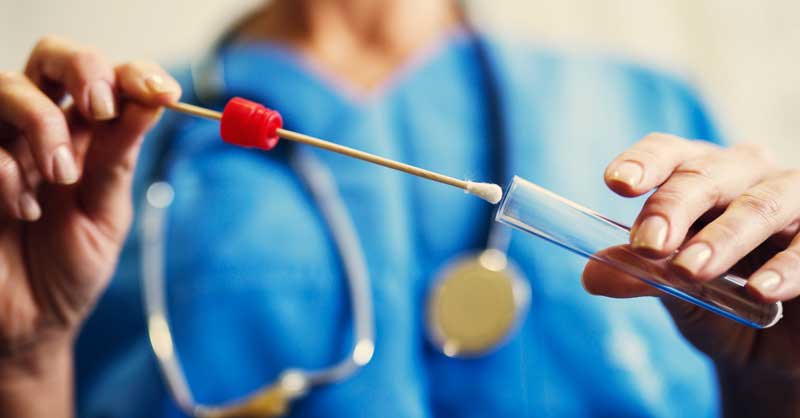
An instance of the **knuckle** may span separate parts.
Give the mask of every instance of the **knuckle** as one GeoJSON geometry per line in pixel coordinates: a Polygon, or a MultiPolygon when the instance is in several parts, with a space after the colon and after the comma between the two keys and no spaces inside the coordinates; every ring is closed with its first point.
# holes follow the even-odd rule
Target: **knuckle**
{"type": "MultiPolygon", "coordinates": [[[[700,199],[715,205],[723,198],[723,192],[721,187],[715,176],[712,166],[696,159],[685,163],[680,166],[672,176],[686,180],[688,184],[692,185],[691,193],[700,193],[700,199]]],[[[684,197],[689,190],[683,190],[684,197]]]]}
{"type": "Polygon", "coordinates": [[[68,59],[69,65],[74,71],[88,66],[97,65],[102,63],[102,55],[97,51],[87,48],[82,48],[71,52],[68,59]]]}
{"type": "Polygon", "coordinates": [[[736,252],[740,252],[745,246],[742,240],[741,225],[737,223],[733,222],[726,218],[721,218],[717,221],[708,225],[701,233],[708,238],[707,240],[732,249],[736,252]]]}
{"type": "Polygon", "coordinates": [[[786,249],[780,253],[783,262],[788,264],[788,269],[796,272],[795,275],[800,275],[800,248],[793,246],[791,246],[786,249]]]}
{"type": "Polygon", "coordinates": [[[64,117],[59,111],[41,111],[39,112],[31,113],[24,126],[24,130],[34,133],[34,135],[46,136],[50,132],[58,125],[64,122],[64,117]]]}
{"type": "Polygon", "coordinates": [[[700,181],[713,181],[714,177],[714,171],[711,165],[706,161],[698,159],[693,160],[689,160],[681,164],[676,170],[677,174],[688,176],[700,181]]]}
{"type": "Polygon", "coordinates": [[[645,206],[652,209],[657,209],[661,211],[667,211],[670,209],[680,206],[684,200],[683,194],[676,190],[668,188],[660,188],[647,199],[645,206]]]}
{"type": "Polygon", "coordinates": [[[0,88],[17,82],[23,77],[20,73],[12,71],[0,71],[0,88]]]}
{"type": "Polygon", "coordinates": [[[738,205],[757,217],[761,221],[765,224],[773,228],[777,227],[777,221],[782,209],[782,204],[776,193],[765,190],[758,191],[750,191],[746,192],[733,202],[732,205],[738,205]]]}
{"type": "Polygon", "coordinates": [[[791,169],[780,172],[780,176],[785,178],[792,182],[792,184],[800,184],[800,169],[791,169]]]}
{"type": "Polygon", "coordinates": [[[139,71],[132,62],[126,62],[115,65],[112,70],[115,74],[116,79],[121,83],[120,85],[123,90],[129,87],[129,82],[133,80],[137,80],[142,77],[139,71]]]}
{"type": "Polygon", "coordinates": [[[682,147],[688,145],[691,141],[678,136],[666,133],[660,132],[652,132],[647,134],[641,142],[648,145],[654,145],[660,147],[682,147]]]}
{"type": "Polygon", "coordinates": [[[12,178],[16,178],[19,174],[17,165],[15,160],[7,154],[3,153],[0,156],[0,181],[4,182],[12,178]]]}
{"type": "Polygon", "coordinates": [[[125,77],[141,77],[156,74],[161,76],[168,80],[172,79],[166,71],[156,62],[145,60],[133,60],[122,64],[118,68],[123,73],[125,77]]]}
{"type": "Polygon", "coordinates": [[[155,69],[160,69],[159,65],[153,61],[149,60],[137,59],[139,60],[135,60],[128,62],[132,67],[143,71],[155,69]]]}
{"type": "Polygon", "coordinates": [[[108,76],[112,71],[111,67],[107,63],[105,58],[100,51],[90,48],[81,48],[70,52],[67,59],[68,67],[72,73],[72,77],[79,83],[85,83],[91,81],[90,78],[108,76]]]}
{"type": "Polygon", "coordinates": [[[125,73],[133,72],[137,71],[138,66],[137,61],[128,61],[117,64],[115,68],[118,71],[125,73]]]}
{"type": "Polygon", "coordinates": [[[718,145],[705,140],[699,139],[694,139],[692,140],[686,140],[686,142],[692,146],[700,149],[707,152],[720,150],[722,148],[718,145]]]}
{"type": "Polygon", "coordinates": [[[788,238],[792,238],[797,234],[800,229],[800,220],[796,219],[795,219],[788,225],[779,232],[788,238]]]}
{"type": "Polygon", "coordinates": [[[142,73],[147,71],[153,68],[158,68],[158,66],[153,63],[149,61],[143,60],[133,60],[122,63],[119,67],[130,72],[138,73],[142,73]]]}
{"type": "Polygon", "coordinates": [[[770,164],[774,164],[776,160],[776,157],[771,149],[767,145],[756,143],[742,143],[734,145],[731,149],[739,151],[751,158],[770,164]]]}
{"type": "Polygon", "coordinates": [[[64,43],[60,37],[53,35],[46,35],[39,38],[34,47],[34,51],[46,50],[52,48],[53,46],[60,45],[64,43]]]}
{"type": "Polygon", "coordinates": [[[645,148],[631,148],[619,156],[618,161],[633,161],[644,162],[646,163],[659,160],[658,154],[653,150],[645,148]]]}
{"type": "Polygon", "coordinates": [[[134,171],[136,167],[136,158],[135,157],[131,158],[123,158],[114,165],[111,169],[113,175],[117,178],[124,178],[134,171]]]}

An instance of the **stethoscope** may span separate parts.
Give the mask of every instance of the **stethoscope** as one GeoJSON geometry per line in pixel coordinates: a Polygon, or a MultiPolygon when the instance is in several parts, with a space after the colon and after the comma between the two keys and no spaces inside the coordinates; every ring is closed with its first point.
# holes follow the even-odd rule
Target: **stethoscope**
{"type": "MultiPolygon", "coordinates": [[[[287,413],[290,402],[305,395],[312,387],[344,381],[371,361],[375,345],[375,331],[369,275],[364,252],[352,220],[327,167],[309,151],[301,147],[290,148],[288,163],[314,201],[332,237],[347,280],[354,331],[353,345],[347,356],[331,366],[314,370],[288,368],[276,380],[244,398],[213,406],[200,404],[193,397],[172,338],[166,304],[164,269],[166,264],[165,235],[168,213],[175,191],[166,179],[167,165],[171,158],[170,130],[169,125],[157,142],[156,160],[151,168],[140,220],[143,296],[150,342],[169,390],[179,407],[188,415],[200,417],[234,417],[279,416],[287,413]]],[[[485,250],[459,256],[445,264],[432,281],[425,306],[426,330],[432,345],[447,356],[466,358],[483,356],[496,350],[515,333],[526,314],[530,297],[530,285],[506,255],[510,240],[510,230],[499,224],[491,222],[485,250]]],[[[470,30],[483,80],[489,129],[494,135],[490,143],[494,182],[500,183],[509,175],[505,171],[508,138],[502,113],[499,83],[485,40],[470,30]]],[[[192,83],[197,102],[211,105],[224,96],[223,66],[218,54],[232,40],[233,32],[221,38],[208,55],[192,65],[192,83]]]]}

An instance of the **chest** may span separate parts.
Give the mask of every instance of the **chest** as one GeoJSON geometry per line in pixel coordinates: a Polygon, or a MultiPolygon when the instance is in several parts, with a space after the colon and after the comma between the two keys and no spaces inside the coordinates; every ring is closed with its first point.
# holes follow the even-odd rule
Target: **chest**
{"type": "MultiPolygon", "coordinates": [[[[491,209],[485,203],[458,190],[340,156],[313,151],[331,173],[336,193],[341,197],[367,259],[377,332],[374,361],[355,378],[312,394],[298,409],[300,416],[324,415],[327,407],[376,415],[389,406],[400,416],[421,416],[425,410],[464,412],[463,400],[467,395],[487,411],[504,411],[510,416],[553,401],[547,394],[556,393],[571,408],[589,393],[599,399],[609,394],[596,382],[619,379],[612,389],[629,394],[637,392],[626,379],[635,374],[609,362],[603,349],[609,324],[629,316],[667,326],[666,317],[649,302],[626,308],[585,296],[578,280],[582,263],[530,237],[514,236],[510,251],[532,282],[535,321],[527,321],[518,335],[498,354],[473,362],[454,361],[432,350],[424,334],[424,304],[430,278],[450,257],[484,245],[491,209]],[[580,323],[580,332],[561,332],[580,323]]],[[[345,278],[330,229],[296,172],[281,156],[214,146],[182,148],[170,165],[169,178],[176,190],[167,228],[167,259],[168,301],[175,344],[197,399],[213,403],[237,397],[269,381],[287,367],[318,368],[339,360],[350,346],[352,319],[345,278]]],[[[290,128],[363,150],[455,176],[478,180],[493,180],[489,128],[484,95],[473,77],[452,73],[445,83],[412,85],[391,100],[353,108],[307,109],[308,118],[289,102],[284,108],[290,128]]],[[[632,219],[637,203],[619,204],[604,187],[601,177],[605,163],[648,128],[632,115],[603,118],[603,100],[574,101],[543,85],[525,89],[527,97],[506,102],[510,111],[504,165],[510,171],[623,221],[632,219]]],[[[217,133],[214,125],[197,123],[181,132],[182,141],[216,141],[217,133]]],[[[109,297],[136,297],[112,291],[109,297]]]]}

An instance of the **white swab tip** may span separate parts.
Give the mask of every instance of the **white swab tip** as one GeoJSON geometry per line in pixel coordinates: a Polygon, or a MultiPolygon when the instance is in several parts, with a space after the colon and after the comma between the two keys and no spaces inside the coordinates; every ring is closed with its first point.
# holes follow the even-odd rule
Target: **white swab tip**
{"type": "Polygon", "coordinates": [[[466,191],[492,204],[498,204],[502,198],[503,194],[502,188],[498,184],[491,183],[471,182],[467,181],[466,191]]]}

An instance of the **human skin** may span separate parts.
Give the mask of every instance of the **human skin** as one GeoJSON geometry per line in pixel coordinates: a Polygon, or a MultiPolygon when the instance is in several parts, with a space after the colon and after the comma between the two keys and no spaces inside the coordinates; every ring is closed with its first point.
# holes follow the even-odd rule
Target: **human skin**
{"type": "MultiPolygon", "coordinates": [[[[800,215],[800,170],[778,168],[767,149],[752,145],[738,145],[728,148],[657,133],[648,136],[611,162],[605,173],[606,184],[616,193],[630,198],[656,190],[646,201],[632,228],[630,244],[640,255],[661,260],[678,251],[671,261],[671,269],[689,279],[704,283],[730,270],[748,279],[747,290],[764,302],[783,301],[784,317],[776,326],[765,330],[757,330],[731,321],[687,303],[665,296],[662,300],[684,336],[714,361],[721,386],[724,416],[733,417],[800,417],[800,307],[800,237],[797,232],[800,215]]],[[[653,288],[602,263],[590,262],[584,270],[583,283],[590,293],[615,297],[634,297],[659,295],[653,288]]]]}
{"type": "MultiPolygon", "coordinates": [[[[175,81],[155,63],[133,62],[113,65],[96,49],[51,36],[37,43],[24,71],[0,73],[0,287],[0,411],[4,417],[72,417],[73,343],[82,323],[110,279],[131,221],[132,209],[130,198],[132,173],[143,134],[156,122],[162,105],[177,100],[181,90],[175,81]],[[56,105],[69,92],[75,103],[64,111],[56,105]]],[[[425,0],[277,0],[255,14],[241,26],[239,40],[269,40],[283,42],[364,90],[377,86],[411,55],[460,22],[452,2],[425,0]]],[[[728,188],[713,210],[728,206],[760,181],[783,187],[755,215],[765,229],[743,231],[736,247],[714,247],[708,265],[697,271],[698,280],[706,279],[741,256],[770,230],[785,222],[797,200],[790,192],[797,174],[779,170],[766,160],[753,160],[752,153],[716,148],[669,137],[669,146],[650,138],[613,163],[606,175],[610,186],[623,195],[637,195],[659,186],[665,191],[680,164],[691,162],[698,173],[716,173],[720,159],[746,170],[727,170],[715,178],[728,188]],[[633,158],[644,170],[639,182],[619,163],[633,158]],[[645,158],[654,152],[670,156],[667,160],[645,158]]],[[[777,413],[791,411],[786,392],[797,388],[793,378],[798,363],[788,348],[797,334],[795,303],[787,303],[787,318],[771,331],[756,333],[691,311],[686,306],[670,304],[671,311],[688,338],[718,362],[726,410],[746,417],[749,410],[735,407],[735,399],[772,400],[777,413]],[[758,346],[766,360],[781,358],[766,368],[749,356],[747,341],[768,341],[758,346]],[[752,381],[767,382],[753,389],[748,384],[752,381]],[[738,355],[746,357],[747,361],[734,361],[738,355]]],[[[669,230],[666,234],[641,225],[649,209],[662,207],[655,204],[647,206],[634,230],[639,249],[652,257],[678,247],[693,215],[704,206],[699,197],[689,202],[674,202],[664,214],[669,230]],[[654,249],[650,238],[666,236],[662,250],[654,249]]],[[[798,267],[790,253],[782,253],[761,270],[779,271],[781,283],[771,290],[750,286],[764,300],[788,300],[796,297],[798,267]]],[[[614,288],[629,279],[590,264],[584,277],[591,292],[616,296],[614,288]]],[[[675,183],[673,193],[690,195],[696,185],[688,181],[675,183]]],[[[742,216],[731,218],[732,225],[744,229],[753,222],[742,216]]],[[[778,238],[791,238],[797,227],[785,227],[778,238]]],[[[649,294],[648,289],[636,288],[625,297],[649,294]]]]}
{"type": "MultiPolygon", "coordinates": [[[[73,417],[73,344],[81,325],[110,280],[132,219],[131,178],[143,136],[156,123],[163,105],[178,100],[181,93],[178,83],[156,64],[138,61],[112,65],[97,49],[57,37],[45,37],[36,44],[23,71],[0,72],[0,313],[0,415],[18,417],[73,417]],[[64,108],[58,106],[67,93],[74,103],[64,108]]],[[[409,0],[280,0],[271,2],[240,27],[240,39],[267,39],[286,43],[351,81],[356,87],[369,89],[390,75],[397,66],[459,22],[451,1],[409,0]]]]}

